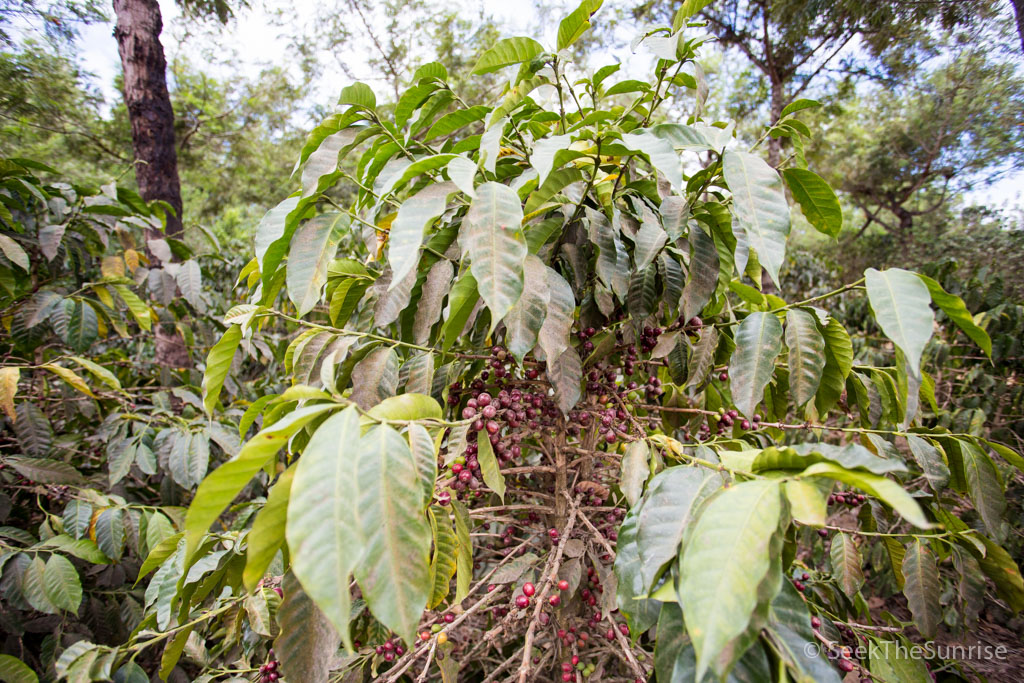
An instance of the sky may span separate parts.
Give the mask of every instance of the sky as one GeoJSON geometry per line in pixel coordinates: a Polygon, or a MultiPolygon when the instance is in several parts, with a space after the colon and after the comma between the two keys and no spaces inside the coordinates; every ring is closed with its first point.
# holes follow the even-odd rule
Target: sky
{"type": "MultiPolygon", "coordinates": [[[[160,0],[165,26],[162,38],[169,60],[177,55],[184,55],[216,73],[233,69],[254,77],[262,66],[287,64],[289,51],[288,39],[280,27],[273,25],[267,7],[285,7],[299,17],[315,17],[320,0],[268,0],[253,2],[254,8],[243,11],[233,23],[216,33],[216,42],[206,39],[180,40],[186,33],[186,25],[174,0],[160,0]],[[229,63],[210,66],[203,58],[208,54],[219,60],[233,56],[229,63]]],[[[495,18],[508,35],[529,35],[542,38],[542,43],[554,44],[557,22],[542,22],[531,0],[450,0],[468,13],[476,13],[481,9],[495,18]]],[[[97,83],[111,99],[116,96],[112,84],[121,67],[110,23],[84,27],[80,43],[82,65],[97,76],[97,83]]],[[[986,188],[980,188],[968,194],[967,202],[1005,209],[1024,207],[1024,173],[1015,173],[986,188]]],[[[332,101],[347,79],[340,73],[328,72],[319,84],[312,84],[311,100],[324,103],[332,101]]],[[[614,59],[635,64],[647,58],[632,55],[625,49],[607,54],[606,63],[614,59]]],[[[360,67],[358,56],[354,55],[350,64],[357,73],[369,71],[360,67]]]]}

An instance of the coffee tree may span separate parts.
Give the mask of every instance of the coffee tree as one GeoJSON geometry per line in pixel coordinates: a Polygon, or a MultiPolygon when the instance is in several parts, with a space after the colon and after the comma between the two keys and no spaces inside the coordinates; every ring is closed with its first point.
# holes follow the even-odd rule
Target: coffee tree
{"type": "Polygon", "coordinates": [[[1006,549],[1004,478],[1024,459],[974,426],[961,434],[939,425],[927,349],[939,309],[949,325],[991,355],[985,323],[932,279],[901,269],[867,270],[862,279],[801,300],[787,301],[785,271],[792,198],[810,225],[829,236],[839,234],[843,216],[833,191],[803,161],[805,99],[791,104],[750,149],[734,138],[732,124],[705,120],[706,83],[695,59],[706,38],[689,20],[700,3],[684,2],[672,26],[646,33],[638,44],[656,56],[652,80],[620,79],[617,64],[584,75],[565,57],[601,3],[587,0],[560,23],[554,47],[523,37],[499,40],[478,59],[475,74],[508,73],[508,85],[496,103],[469,105],[448,85],[443,64],[426,64],[394,106],[380,106],[367,84],[344,88],[337,111],[311,133],[295,168],[301,187],[266,214],[256,231],[255,256],[240,274],[250,296],[224,316],[225,331],[206,359],[202,403],[208,415],[236,421],[245,445],[201,481],[179,530],[151,548],[138,576],[145,582],[145,616],[119,648],[80,641],[60,655],[56,673],[71,680],[100,679],[95,662],[122,664],[117,680],[137,680],[139,657],[160,648],[162,677],[183,666],[195,680],[400,681],[756,680],[837,681],[847,672],[880,681],[929,680],[929,668],[947,663],[908,658],[894,645],[932,638],[941,624],[970,626],[991,594],[1016,611],[1024,605],[1024,582],[1006,549]],[[223,389],[239,354],[256,343],[280,351],[279,390],[233,403],[223,389]],[[849,333],[831,305],[865,298],[883,338],[849,333]],[[870,610],[864,590],[883,584],[904,593],[912,619],[870,610]],[[792,153],[774,169],[757,152],[767,138],[785,138],[792,153]],[[668,100],[685,109],[685,123],[662,122],[668,100]]]}

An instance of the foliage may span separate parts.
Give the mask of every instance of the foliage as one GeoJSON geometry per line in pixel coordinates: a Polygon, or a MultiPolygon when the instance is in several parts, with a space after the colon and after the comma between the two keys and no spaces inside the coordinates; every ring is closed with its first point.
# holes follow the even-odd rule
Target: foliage
{"type": "MultiPolygon", "coordinates": [[[[928,680],[924,662],[902,658],[893,644],[972,626],[992,595],[1017,613],[1024,603],[1005,487],[1021,467],[1019,390],[971,392],[988,359],[1019,362],[1020,307],[956,282],[950,273],[867,267],[863,277],[843,285],[794,267],[787,245],[795,209],[830,238],[843,223],[839,199],[798,153],[775,169],[734,136],[735,124],[705,118],[706,86],[693,64],[706,37],[664,27],[638,43],[657,57],[651,81],[621,78],[616,64],[584,75],[564,56],[600,4],[587,0],[562,21],[555,47],[522,37],[493,41],[473,69],[510,78],[497,101],[470,106],[439,63],[424,64],[390,104],[359,81],[341,90],[338,109],[310,133],[298,156],[294,192],[265,214],[255,233],[255,256],[239,269],[159,235],[161,209],[109,184],[99,191],[41,183],[29,162],[11,160],[5,167],[0,272],[11,336],[0,382],[9,435],[2,473],[15,491],[0,564],[3,616],[22,624],[19,657],[45,677],[82,681],[144,677],[268,681],[387,680],[700,680],[718,678],[836,681],[853,669],[883,681],[928,680]],[[207,341],[203,370],[148,368],[149,326],[158,319],[207,341]],[[658,109],[673,95],[689,103],[686,123],[662,122],[658,109]],[[872,610],[869,599],[903,593],[908,612],[872,610]],[[53,381],[77,399],[74,407],[52,405],[53,381]],[[40,614],[51,614],[45,638],[28,635],[40,614]],[[46,496],[41,517],[20,497],[46,496]]],[[[803,103],[786,109],[763,133],[802,145],[810,135],[803,103]]],[[[3,675],[32,678],[14,660],[0,659],[3,675]]],[[[687,0],[676,29],[706,4],[687,0]]],[[[954,677],[962,665],[931,658],[954,677]]]]}

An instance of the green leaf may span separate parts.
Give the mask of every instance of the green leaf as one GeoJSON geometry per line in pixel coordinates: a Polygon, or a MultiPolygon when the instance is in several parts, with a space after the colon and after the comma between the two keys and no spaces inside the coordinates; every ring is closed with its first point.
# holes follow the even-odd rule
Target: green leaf
{"type": "Polygon", "coordinates": [[[998,472],[988,455],[972,442],[960,440],[963,465],[971,500],[982,519],[989,534],[997,538],[1002,537],[1001,527],[1006,509],[1006,502],[998,472]]]}
{"type": "Polygon", "coordinates": [[[642,129],[637,129],[632,133],[622,133],[622,141],[627,149],[636,151],[647,157],[653,167],[667,178],[672,187],[677,190],[682,186],[682,170],[680,158],[670,142],[658,137],[649,131],[642,129]]]}
{"type": "Polygon", "coordinates": [[[79,659],[92,655],[91,659],[95,659],[96,655],[96,645],[86,640],[79,640],[74,643],[65,649],[55,663],[55,669],[59,678],[63,678],[68,675],[73,664],[79,659]]]}
{"type": "Polygon", "coordinates": [[[202,276],[201,269],[198,262],[193,259],[189,259],[181,264],[174,276],[182,295],[189,304],[194,308],[199,309],[202,305],[202,276]]]}
{"type": "Polygon", "coordinates": [[[424,140],[428,141],[438,137],[451,135],[468,125],[483,119],[491,111],[491,107],[483,106],[475,106],[465,109],[461,109],[443,116],[436,121],[427,132],[424,140]]]}
{"type": "Polygon", "coordinates": [[[286,281],[289,299],[295,306],[300,317],[312,310],[320,300],[323,287],[327,280],[328,266],[335,256],[342,232],[349,227],[350,221],[348,214],[340,213],[320,214],[297,229],[292,238],[288,259],[286,281]]]}
{"type": "Polygon", "coordinates": [[[74,467],[62,461],[45,458],[25,457],[5,457],[3,462],[14,468],[17,472],[30,481],[46,484],[84,484],[84,478],[74,467]]]}
{"type": "Polygon", "coordinates": [[[69,502],[64,511],[62,519],[64,531],[73,538],[78,539],[83,539],[88,537],[93,511],[92,505],[82,500],[74,499],[69,502]]]}
{"type": "Polygon", "coordinates": [[[173,444],[168,460],[168,468],[173,480],[181,486],[190,489],[200,483],[207,472],[209,463],[209,440],[205,434],[198,432],[188,432],[175,430],[173,444]]]}
{"type": "Polygon", "coordinates": [[[634,254],[637,269],[646,268],[657,256],[668,240],[668,235],[661,226],[660,222],[655,214],[645,207],[641,224],[634,236],[635,249],[634,254]]]}
{"type": "Polygon", "coordinates": [[[176,632],[172,638],[168,640],[161,658],[158,674],[162,680],[168,679],[181,657],[189,637],[195,626],[187,626],[176,632]]]}
{"type": "Polygon", "coordinates": [[[64,341],[76,352],[81,353],[87,352],[99,335],[99,323],[97,315],[93,307],[81,299],[76,299],[72,302],[64,341]]]}
{"type": "Polygon", "coordinates": [[[938,571],[934,555],[920,539],[915,539],[908,547],[902,565],[904,580],[903,592],[907,599],[909,608],[913,616],[915,624],[922,636],[929,640],[933,638],[942,619],[940,600],[941,592],[938,571]]]}
{"type": "Polygon", "coordinates": [[[678,466],[668,468],[657,474],[650,482],[647,496],[638,514],[635,540],[641,563],[639,569],[642,580],[642,590],[646,594],[653,586],[659,570],[664,564],[678,555],[679,546],[704,502],[722,486],[722,476],[700,467],[688,467],[678,466]]]}
{"type": "Polygon", "coordinates": [[[395,394],[398,384],[399,363],[397,354],[393,348],[382,346],[374,349],[356,364],[352,372],[353,391],[349,398],[363,409],[367,410],[395,394]]]}
{"type": "Polygon", "coordinates": [[[643,320],[653,313],[657,302],[657,268],[652,265],[643,270],[633,272],[630,278],[627,296],[627,306],[630,316],[637,320],[643,320]]]}
{"type": "Polygon", "coordinates": [[[739,325],[734,336],[736,348],[730,361],[730,386],[734,402],[738,410],[748,418],[753,416],[775,369],[775,362],[782,349],[782,326],[777,317],[772,313],[755,312],[747,316],[739,325]]]}
{"type": "Polygon", "coordinates": [[[807,525],[820,527],[825,525],[827,517],[827,502],[824,494],[820,488],[812,483],[799,480],[791,480],[786,483],[784,488],[787,499],[790,505],[790,512],[794,520],[807,525]]]}
{"type": "Polygon", "coordinates": [[[794,681],[813,681],[817,683],[840,683],[840,676],[824,656],[825,649],[817,646],[816,635],[810,624],[811,617],[807,608],[807,604],[790,582],[786,581],[779,593],[772,602],[769,613],[769,623],[764,633],[774,646],[776,651],[785,663],[794,681]]]}
{"type": "Polygon", "coordinates": [[[440,420],[442,416],[442,409],[436,400],[427,395],[415,393],[408,393],[386,399],[367,411],[367,416],[376,420],[404,422],[408,421],[430,419],[440,420]]]}
{"type": "Polygon", "coordinates": [[[992,341],[987,332],[976,324],[973,318],[960,297],[947,293],[937,281],[924,275],[917,274],[927,287],[933,302],[973,341],[991,358],[992,354],[992,341]]]}
{"type": "Polygon", "coordinates": [[[897,483],[885,477],[865,472],[848,470],[838,465],[827,462],[821,462],[806,469],[802,476],[809,477],[822,476],[837,480],[858,488],[881,500],[915,526],[921,528],[929,528],[933,525],[928,520],[916,500],[897,483]]]}
{"type": "Polygon", "coordinates": [[[367,85],[361,82],[356,82],[351,85],[344,87],[341,92],[338,102],[339,105],[351,105],[368,110],[373,110],[376,106],[376,98],[371,88],[367,85]]]}
{"type": "Polygon", "coordinates": [[[24,400],[16,405],[15,412],[18,418],[14,422],[14,433],[17,437],[17,443],[27,455],[41,458],[50,455],[50,447],[53,442],[53,429],[50,425],[50,422],[36,404],[27,400],[24,400]]]}
{"type": "Polygon", "coordinates": [[[564,415],[568,415],[569,411],[574,407],[581,397],[581,385],[583,377],[582,368],[582,362],[576,349],[570,346],[556,359],[547,361],[547,376],[554,390],[556,403],[564,415]]]}
{"type": "Polygon", "coordinates": [[[38,683],[38,677],[27,665],[11,655],[0,654],[0,681],[7,683],[38,683]]]}
{"type": "MultiPolygon", "coordinates": [[[[254,239],[254,251],[260,269],[267,275],[266,271],[270,268],[276,269],[280,257],[270,263],[265,259],[271,247],[285,234],[288,216],[299,207],[300,197],[294,196],[287,198],[266,213],[257,226],[254,239]]],[[[269,280],[265,276],[264,283],[269,280]]]]}
{"type": "Polygon", "coordinates": [[[931,297],[927,287],[916,273],[894,267],[883,272],[870,267],[865,272],[867,293],[876,321],[883,332],[905,355],[914,375],[920,376],[921,357],[925,346],[932,334],[934,318],[930,305],[931,297]]]}
{"type": "Polygon", "coordinates": [[[690,228],[688,239],[690,251],[689,267],[682,295],[684,321],[688,321],[700,313],[710,300],[717,287],[720,268],[720,260],[713,238],[704,231],[698,224],[690,228]]]}
{"type": "Polygon", "coordinates": [[[933,680],[925,659],[921,657],[911,656],[911,649],[914,644],[905,637],[900,636],[896,641],[871,638],[868,644],[869,669],[874,680],[896,683],[928,683],[933,680]]]}
{"type": "Polygon", "coordinates": [[[712,326],[704,326],[699,333],[699,337],[688,362],[686,371],[687,375],[685,388],[700,386],[706,379],[713,366],[715,353],[718,345],[719,336],[716,328],[712,326]]]}
{"type": "Polygon", "coordinates": [[[21,577],[21,594],[33,609],[48,614],[59,614],[59,608],[53,604],[48,596],[44,578],[46,566],[41,557],[36,555],[26,567],[21,577]]]}
{"type": "Polygon", "coordinates": [[[544,52],[543,46],[533,39],[526,37],[515,37],[499,40],[481,56],[472,70],[472,74],[481,74],[493,72],[504,67],[533,60],[544,52]]]}
{"type": "Polygon", "coordinates": [[[697,657],[697,680],[702,680],[709,666],[732,640],[744,633],[758,603],[758,587],[771,566],[770,543],[777,530],[781,513],[780,481],[754,480],[738,484],[722,492],[710,501],[699,516],[681,553],[680,568],[679,599],[697,657]]]}
{"type": "Polygon", "coordinates": [[[713,0],[685,0],[677,11],[673,21],[673,32],[677,31],[681,29],[687,20],[699,13],[703,8],[710,4],[713,0]]]}
{"type": "Polygon", "coordinates": [[[486,182],[476,189],[477,195],[463,221],[460,237],[464,252],[469,255],[471,271],[476,280],[479,293],[490,310],[492,330],[521,296],[524,284],[524,262],[528,251],[521,225],[523,213],[518,195],[507,186],[494,182],[486,182]]]}
{"type": "Polygon", "coordinates": [[[177,533],[165,538],[154,545],[150,543],[150,551],[144,562],[140,568],[136,583],[154,569],[162,565],[165,560],[175,552],[184,533],[177,533]]]}
{"type": "Polygon", "coordinates": [[[591,25],[589,18],[603,5],[603,0],[583,0],[577,8],[560,22],[557,35],[557,49],[561,51],[576,42],[591,25]]]}
{"type": "Polygon", "coordinates": [[[121,391],[121,381],[110,371],[89,359],[76,355],[68,356],[92,374],[99,381],[117,391],[121,391]]]}
{"type": "Polygon", "coordinates": [[[451,578],[455,575],[457,567],[457,549],[458,543],[449,512],[444,507],[434,506],[429,509],[429,515],[432,533],[434,550],[430,565],[431,595],[427,605],[427,609],[434,609],[449,595],[451,578]]]}
{"type": "Polygon", "coordinates": [[[843,226],[843,218],[842,209],[838,199],[831,187],[818,175],[808,170],[797,168],[788,168],[782,171],[785,180],[808,222],[820,232],[835,238],[840,234],[843,226]]]}
{"type": "Polygon", "coordinates": [[[635,505],[643,493],[643,487],[646,482],[650,472],[648,463],[649,449],[645,440],[635,440],[628,445],[622,459],[619,480],[619,485],[630,506],[635,505]]]}
{"type": "Polygon", "coordinates": [[[639,517],[643,504],[632,507],[619,527],[614,570],[617,581],[615,595],[616,603],[621,613],[625,616],[633,638],[637,638],[657,622],[662,603],[656,600],[647,599],[637,539],[639,517]]]}
{"type": "Polygon", "coordinates": [[[538,174],[537,183],[539,187],[543,186],[553,167],[557,153],[568,148],[571,143],[572,136],[569,134],[549,136],[536,141],[529,161],[538,174]]]}
{"type": "Polygon", "coordinates": [[[101,551],[95,542],[89,539],[74,539],[65,534],[59,534],[48,539],[38,546],[44,548],[53,548],[82,559],[93,564],[108,564],[112,561],[101,551]]]}
{"type": "Polygon", "coordinates": [[[930,441],[918,436],[907,434],[906,438],[911,452],[915,460],[921,468],[931,487],[937,494],[948,484],[950,477],[950,471],[937,447],[930,441]]]}
{"type": "Polygon", "coordinates": [[[764,266],[774,283],[779,287],[779,273],[785,256],[786,240],[790,231],[790,210],[782,189],[782,182],[777,172],[759,157],[747,153],[728,151],[724,155],[723,171],[726,182],[733,194],[733,213],[738,224],[746,232],[751,247],[756,250],[759,262],[764,266]]]}
{"type": "Polygon", "coordinates": [[[291,679],[305,683],[327,683],[339,644],[339,637],[329,621],[308,596],[291,571],[284,575],[282,586],[284,598],[277,612],[277,620],[280,627],[280,634],[274,642],[274,650],[283,670],[291,679]]]}
{"type": "Polygon", "coordinates": [[[27,273],[30,269],[30,264],[28,256],[24,249],[13,239],[7,235],[0,233],[0,249],[10,262],[18,266],[27,273]]]}
{"type": "Polygon", "coordinates": [[[840,322],[834,318],[830,317],[827,324],[818,328],[825,341],[825,364],[823,368],[821,381],[815,400],[815,405],[819,413],[824,415],[835,405],[845,389],[846,379],[853,367],[853,352],[852,341],[840,322]]]}
{"type": "Polygon", "coordinates": [[[391,225],[388,238],[388,260],[392,270],[391,290],[404,279],[407,274],[417,266],[425,229],[444,212],[448,195],[456,191],[454,183],[447,182],[428,185],[402,203],[391,225]]]}
{"type": "Polygon", "coordinates": [[[242,339],[242,331],[239,325],[230,325],[220,340],[211,349],[206,360],[206,366],[202,381],[203,403],[208,415],[212,416],[214,408],[218,401],[220,392],[229,371],[236,351],[242,339]]]}
{"type": "Polygon", "coordinates": [[[907,468],[901,459],[893,458],[879,457],[860,444],[850,443],[841,446],[825,443],[801,443],[785,447],[769,447],[760,452],[754,459],[750,467],[752,472],[762,472],[772,470],[802,470],[818,462],[829,461],[851,470],[862,469],[877,475],[881,475],[891,472],[906,472],[907,468]]]}
{"type": "Polygon", "coordinates": [[[814,397],[819,387],[826,360],[824,339],[818,330],[813,313],[800,309],[791,309],[787,312],[786,341],[788,349],[789,382],[795,405],[802,406],[814,397]]]}
{"type": "Polygon", "coordinates": [[[524,289],[520,298],[504,318],[506,329],[506,347],[520,365],[524,358],[536,345],[539,333],[544,324],[549,302],[550,294],[547,281],[548,270],[543,261],[533,254],[528,254],[524,266],[524,289]]]}
{"type": "Polygon", "coordinates": [[[414,423],[408,426],[407,433],[410,449],[413,455],[418,470],[420,487],[422,491],[422,498],[419,508],[425,510],[432,500],[438,473],[437,462],[438,454],[435,442],[426,428],[422,424],[414,423]]]}
{"type": "Polygon", "coordinates": [[[108,557],[116,561],[121,559],[126,539],[124,525],[123,510],[116,507],[104,509],[97,518],[95,524],[95,532],[97,547],[108,557]]]}
{"type": "Polygon", "coordinates": [[[620,300],[626,295],[629,285],[629,258],[622,245],[618,230],[603,214],[588,207],[586,212],[590,225],[590,239],[597,246],[599,251],[596,267],[597,275],[604,284],[618,295],[620,300]]]}
{"type": "Polygon", "coordinates": [[[226,462],[204,479],[197,490],[185,517],[186,560],[190,559],[210,526],[245,486],[299,429],[324,412],[338,408],[337,403],[303,406],[262,430],[246,443],[235,458],[226,462]]]}
{"type": "Polygon", "coordinates": [[[349,627],[351,600],[349,589],[351,575],[362,555],[364,542],[360,520],[363,510],[359,503],[358,469],[362,444],[359,438],[359,413],[355,407],[350,407],[327,419],[314,433],[297,464],[287,503],[286,533],[293,571],[309,597],[313,600],[340,635],[347,649],[353,650],[349,627]]]}
{"type": "Polygon", "coordinates": [[[452,500],[452,512],[455,525],[457,544],[456,560],[457,564],[457,583],[455,603],[460,603],[468,594],[473,576],[473,551],[469,525],[469,514],[463,505],[456,500],[452,500]]]}
{"type": "Polygon", "coordinates": [[[48,601],[58,608],[74,613],[78,611],[82,598],[82,586],[77,572],[71,562],[63,556],[56,554],[51,554],[45,565],[43,576],[43,587],[48,601]]]}
{"type": "Polygon", "coordinates": [[[441,333],[443,341],[442,350],[447,351],[461,335],[479,298],[476,279],[468,270],[457,279],[448,296],[448,305],[445,320],[441,333]]]}
{"type": "Polygon", "coordinates": [[[297,467],[297,463],[285,469],[268,493],[266,504],[260,509],[247,536],[246,562],[243,574],[243,581],[247,590],[253,591],[264,576],[274,557],[283,545],[286,537],[286,522],[292,484],[297,467]]]}
{"type": "Polygon", "coordinates": [[[503,500],[506,488],[504,478],[501,472],[492,448],[488,434],[485,430],[480,430],[477,435],[478,452],[477,456],[484,483],[503,500]]]}
{"type": "Polygon", "coordinates": [[[133,292],[125,285],[115,284],[111,286],[125,303],[130,313],[142,329],[146,331],[150,331],[152,326],[153,318],[153,314],[148,306],[133,292]]]}
{"type": "Polygon", "coordinates": [[[358,497],[346,503],[359,506],[358,521],[364,551],[361,559],[355,567],[355,574],[368,605],[375,617],[405,640],[408,645],[412,645],[416,627],[431,594],[429,567],[430,529],[421,507],[422,492],[417,465],[404,438],[388,425],[378,425],[358,442],[358,497]]]}
{"type": "Polygon", "coordinates": [[[852,598],[857,594],[864,582],[864,577],[861,557],[851,535],[839,532],[833,536],[831,541],[830,558],[833,577],[846,595],[852,598]]]}
{"type": "Polygon", "coordinates": [[[558,359],[569,349],[571,329],[574,322],[575,300],[572,288],[554,269],[545,266],[545,285],[548,297],[546,314],[538,336],[539,345],[544,351],[546,360],[558,359]]]}

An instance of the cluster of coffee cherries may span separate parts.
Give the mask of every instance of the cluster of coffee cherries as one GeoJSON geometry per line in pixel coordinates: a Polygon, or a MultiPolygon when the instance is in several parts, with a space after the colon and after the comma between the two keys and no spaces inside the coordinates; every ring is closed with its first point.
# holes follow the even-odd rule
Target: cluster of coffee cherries
{"type": "Polygon", "coordinates": [[[574,670],[580,674],[585,678],[589,678],[593,673],[596,667],[592,660],[585,662],[577,655],[573,655],[569,661],[562,662],[561,667],[562,674],[561,679],[565,683],[573,680],[575,675],[574,670]]]}
{"type": "MultiPolygon", "coordinates": [[[[828,648],[826,652],[829,659],[833,661],[840,670],[845,673],[851,672],[857,667],[851,657],[852,653],[851,649],[847,646],[840,643],[835,643],[828,648]]],[[[844,639],[856,643],[857,635],[852,629],[844,624],[836,623],[834,625],[844,639]]],[[[810,622],[816,633],[822,624],[821,619],[816,616],[812,616],[810,622]]],[[[860,679],[862,683],[871,683],[871,678],[868,677],[860,679]]],[[[862,639],[866,640],[862,635],[862,639]]]]}
{"type": "Polygon", "coordinates": [[[274,650],[270,649],[268,653],[269,661],[259,667],[259,683],[272,683],[282,678],[279,669],[280,662],[276,660],[274,650]]]}
{"type": "Polygon", "coordinates": [[[702,423],[695,435],[691,433],[688,427],[683,428],[682,441],[706,441],[715,436],[728,435],[733,427],[737,424],[743,431],[760,429],[762,418],[760,414],[755,414],[751,420],[741,417],[736,409],[723,409],[719,411],[716,429],[713,434],[709,422],[702,423]]]}
{"type": "Polygon", "coordinates": [[[385,662],[391,662],[405,653],[405,650],[401,643],[398,639],[389,638],[382,644],[375,647],[376,654],[382,656],[385,662]]]}
{"type": "MultiPolygon", "coordinates": [[[[446,632],[443,632],[445,625],[450,624],[455,621],[455,615],[451,613],[445,613],[440,617],[440,621],[432,625],[430,631],[424,630],[419,633],[419,640],[415,643],[418,646],[429,641],[432,637],[436,637],[438,645],[443,645],[448,642],[448,636],[446,632]]],[[[442,653],[438,652],[437,654],[443,659],[442,653]]]]}
{"type": "Polygon", "coordinates": [[[850,492],[838,492],[828,497],[828,504],[831,505],[835,504],[846,505],[853,507],[863,504],[866,500],[866,495],[850,492]]]}

